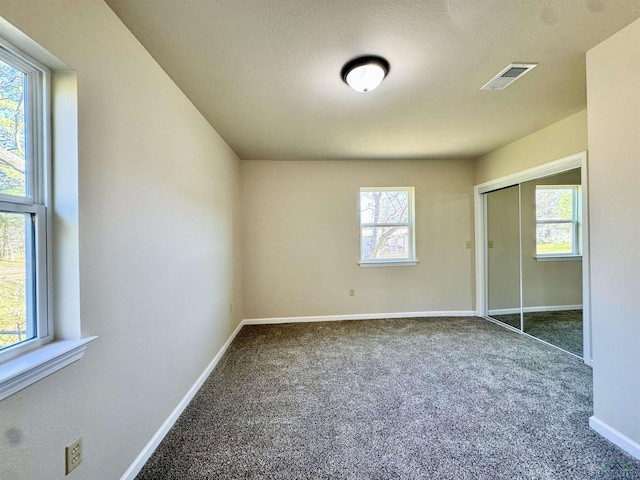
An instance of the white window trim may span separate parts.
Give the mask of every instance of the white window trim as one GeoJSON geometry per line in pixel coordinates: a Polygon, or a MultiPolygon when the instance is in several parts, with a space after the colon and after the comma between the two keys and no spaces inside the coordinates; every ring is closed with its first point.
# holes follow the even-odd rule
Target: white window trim
{"type": "MultiPolygon", "coordinates": [[[[1,18],[0,27],[4,36],[20,48],[20,49],[0,37],[0,47],[18,57],[30,67],[45,73],[45,78],[28,79],[28,101],[36,103],[40,109],[28,120],[31,133],[29,141],[39,137],[35,144],[28,144],[32,155],[40,155],[42,159],[29,174],[32,184],[27,186],[27,198],[0,194],[0,201],[10,203],[15,210],[17,204],[23,203],[26,209],[36,208],[36,231],[45,230],[45,235],[36,236],[36,242],[44,242],[48,255],[39,259],[45,262],[46,275],[40,276],[46,282],[39,292],[47,310],[46,315],[37,317],[46,322],[46,329],[41,330],[44,335],[8,348],[0,353],[0,401],[83,357],[87,345],[98,336],[80,338],[79,318],[77,318],[77,333],[63,338],[54,336],[51,302],[53,295],[51,279],[53,275],[51,256],[53,250],[52,228],[45,228],[52,225],[52,212],[50,207],[52,198],[51,139],[51,104],[52,100],[51,73],[44,64],[33,58],[35,56],[68,76],[70,70],[52,55],[1,18]]],[[[75,150],[73,146],[78,143],[75,129],[59,129],[65,132],[56,136],[59,148],[75,150]]],[[[68,121],[77,123],[77,109],[61,115],[68,121]]],[[[77,155],[65,155],[65,160],[77,165],[77,155]]],[[[69,328],[76,320],[63,322],[69,335],[69,328]]],[[[69,164],[64,172],[78,168],[69,164]]],[[[67,307],[75,308],[72,301],[67,307]]],[[[69,258],[66,250],[63,258],[69,258]]],[[[33,163],[28,167],[33,168],[33,163]]]]}
{"type": "Polygon", "coordinates": [[[51,317],[48,313],[48,300],[47,257],[46,253],[47,245],[47,230],[46,225],[47,221],[46,210],[44,205],[15,203],[0,201],[0,212],[35,214],[34,233],[35,248],[36,252],[43,252],[36,255],[35,276],[35,311],[37,336],[32,339],[19,343],[4,350],[0,351],[0,362],[16,356],[23,352],[31,349],[33,345],[41,345],[53,339],[52,332],[51,317]]]}
{"type": "Polygon", "coordinates": [[[53,320],[51,314],[49,288],[51,275],[48,261],[50,246],[49,235],[47,226],[51,217],[48,208],[50,204],[48,182],[50,169],[49,164],[50,151],[49,142],[50,121],[49,108],[50,72],[48,68],[4,41],[0,41],[0,60],[24,72],[26,80],[24,123],[25,121],[25,196],[19,196],[0,194],[0,211],[32,214],[35,219],[34,230],[34,241],[36,254],[34,268],[35,308],[31,315],[35,316],[35,325],[29,324],[26,329],[35,327],[36,331],[35,337],[0,351],[0,363],[16,357],[53,340],[53,320]]]}
{"type": "Polygon", "coordinates": [[[416,257],[415,246],[415,187],[361,187],[359,191],[358,202],[359,245],[360,257],[358,264],[361,267],[384,267],[407,266],[416,266],[419,262],[416,257]],[[379,192],[382,191],[408,191],[408,222],[392,223],[360,223],[361,216],[360,193],[365,192],[379,192]],[[366,259],[362,258],[362,232],[363,228],[379,227],[406,227],[408,230],[408,259],[366,259]]]}
{"type": "Polygon", "coordinates": [[[29,386],[47,376],[67,366],[83,357],[87,344],[98,337],[94,336],[82,339],[55,341],[33,351],[22,355],[10,361],[1,364],[0,373],[0,401],[9,396],[29,386]]]}
{"type": "MultiPolygon", "coordinates": [[[[570,220],[552,220],[538,221],[536,216],[536,229],[539,224],[572,224],[572,250],[570,253],[560,254],[553,253],[545,254],[536,254],[534,258],[538,261],[557,261],[578,260],[582,259],[581,251],[582,251],[581,239],[579,236],[581,217],[581,185],[536,185],[535,192],[539,189],[569,189],[573,190],[573,203],[572,208],[573,218],[570,220]]],[[[536,243],[536,253],[537,251],[537,241],[536,243]]]]}
{"type": "Polygon", "coordinates": [[[542,262],[549,261],[568,261],[581,260],[583,255],[555,255],[539,255],[534,257],[536,261],[542,262]]]}
{"type": "Polygon", "coordinates": [[[397,267],[414,266],[418,264],[420,260],[415,260],[399,261],[393,260],[395,261],[385,261],[363,262],[357,262],[360,266],[365,268],[374,267],[397,267]]]}

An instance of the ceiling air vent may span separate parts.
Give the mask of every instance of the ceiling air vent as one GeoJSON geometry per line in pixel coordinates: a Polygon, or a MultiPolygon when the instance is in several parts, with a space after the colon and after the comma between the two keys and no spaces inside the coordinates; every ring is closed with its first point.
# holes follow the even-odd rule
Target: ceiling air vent
{"type": "Polygon", "coordinates": [[[515,63],[509,65],[482,87],[481,90],[500,90],[504,89],[523,76],[528,72],[537,66],[537,64],[525,64],[515,63]]]}

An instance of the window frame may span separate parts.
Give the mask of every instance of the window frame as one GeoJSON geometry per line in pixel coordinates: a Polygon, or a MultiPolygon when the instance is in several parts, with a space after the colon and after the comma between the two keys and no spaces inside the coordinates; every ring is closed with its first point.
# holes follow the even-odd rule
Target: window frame
{"type": "Polygon", "coordinates": [[[359,245],[360,256],[358,264],[362,267],[406,266],[416,265],[418,261],[416,257],[415,238],[415,187],[362,187],[359,189],[358,202],[359,245]],[[407,222],[389,223],[363,223],[361,210],[362,204],[362,192],[385,192],[387,191],[406,191],[408,195],[407,222]],[[367,259],[363,257],[362,241],[363,237],[362,233],[364,228],[379,228],[382,227],[398,227],[407,228],[408,234],[408,257],[405,259],[367,259]]]}
{"type": "MultiPolygon", "coordinates": [[[[34,127],[41,128],[42,142],[35,148],[42,148],[43,161],[37,166],[42,169],[31,176],[33,180],[41,183],[32,185],[43,197],[39,199],[45,207],[45,215],[39,217],[46,231],[44,240],[47,249],[46,266],[46,276],[40,277],[47,282],[46,289],[40,290],[47,303],[48,335],[3,351],[0,360],[0,401],[83,358],[89,344],[99,337],[92,335],[83,337],[80,308],[78,263],[79,259],[78,230],[78,85],[76,72],[11,24],[5,23],[2,30],[0,44],[7,51],[49,74],[43,89],[34,94],[42,97],[42,124],[34,127]],[[53,234],[56,223],[66,226],[53,234]],[[53,213],[56,203],[61,207],[54,217],[53,213]],[[54,161],[58,162],[56,169],[51,168],[54,161]],[[52,256],[56,255],[55,270],[52,256]],[[57,145],[52,149],[52,139],[57,145]]],[[[14,201],[17,197],[9,196],[2,199],[16,203],[33,203],[28,201],[14,201]]]]}
{"type": "Polygon", "coordinates": [[[28,319],[27,332],[31,328],[35,329],[34,337],[4,348],[0,352],[0,364],[33,351],[54,339],[52,314],[50,305],[51,265],[50,257],[51,233],[49,226],[51,222],[50,206],[51,202],[50,174],[51,150],[50,143],[51,121],[50,111],[51,73],[49,69],[5,40],[0,37],[0,60],[23,72],[26,79],[24,117],[25,141],[25,196],[0,193],[0,211],[8,213],[17,213],[30,214],[33,222],[32,257],[28,264],[27,282],[32,276],[33,300],[26,298],[27,303],[28,319]]]}
{"type": "Polygon", "coordinates": [[[567,259],[576,259],[581,258],[582,246],[582,242],[580,236],[581,210],[581,185],[536,185],[534,193],[535,214],[535,259],[540,260],[567,259]],[[560,219],[544,220],[538,220],[537,209],[537,190],[572,190],[572,218],[569,220],[560,219]],[[539,225],[544,225],[547,224],[567,224],[571,226],[571,252],[567,253],[538,253],[537,229],[539,225]]]}

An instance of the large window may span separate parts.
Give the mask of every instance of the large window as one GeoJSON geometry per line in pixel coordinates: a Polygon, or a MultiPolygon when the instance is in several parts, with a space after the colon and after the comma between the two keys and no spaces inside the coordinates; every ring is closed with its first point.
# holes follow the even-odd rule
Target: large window
{"type": "Polygon", "coordinates": [[[580,186],[574,185],[563,186],[547,185],[536,185],[536,256],[541,257],[566,256],[575,256],[580,255],[579,223],[580,219],[580,186]]]}
{"type": "Polygon", "coordinates": [[[397,188],[360,188],[360,236],[361,264],[375,264],[406,263],[415,262],[414,233],[414,187],[399,187],[397,188]]]}
{"type": "Polygon", "coordinates": [[[21,352],[26,348],[44,343],[52,337],[48,308],[47,279],[47,150],[46,146],[47,126],[46,104],[49,76],[46,69],[9,45],[1,43],[0,48],[0,360],[21,352]]]}

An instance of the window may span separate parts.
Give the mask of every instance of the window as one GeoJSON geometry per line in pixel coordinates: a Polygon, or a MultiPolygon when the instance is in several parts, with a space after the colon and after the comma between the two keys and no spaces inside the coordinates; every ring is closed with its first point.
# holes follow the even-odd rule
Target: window
{"type": "Polygon", "coordinates": [[[48,341],[53,337],[48,306],[47,273],[47,226],[47,150],[45,140],[48,136],[47,105],[49,75],[47,70],[38,63],[19,52],[8,44],[2,43],[0,47],[0,359],[5,359],[48,341]]]}
{"type": "Polygon", "coordinates": [[[536,185],[536,257],[549,257],[576,256],[580,255],[579,223],[580,219],[580,185],[559,186],[536,185]]]}
{"type": "Polygon", "coordinates": [[[400,187],[396,188],[360,188],[360,264],[380,265],[401,264],[415,264],[414,229],[414,187],[400,187]]]}
{"type": "Polygon", "coordinates": [[[96,336],[81,338],[77,267],[78,258],[77,165],[77,78],[74,72],[14,27],[5,22],[2,31],[3,36],[25,51],[36,52],[37,60],[30,58],[4,39],[0,39],[0,401],[82,358],[88,345],[96,336]],[[61,266],[55,277],[57,292],[56,303],[60,313],[55,320],[57,328],[54,337],[53,320],[54,314],[50,301],[54,290],[51,262],[54,237],[56,241],[56,264],[61,266]],[[51,167],[50,138],[54,138],[58,155],[55,172],[51,167]],[[56,99],[55,129],[50,129],[52,97],[56,99]],[[53,195],[57,195],[62,209],[52,215],[53,195]],[[64,226],[53,233],[52,222],[54,218],[64,226]],[[49,70],[40,61],[54,67],[54,82],[49,70]],[[55,182],[55,193],[50,186],[55,182]]]}

